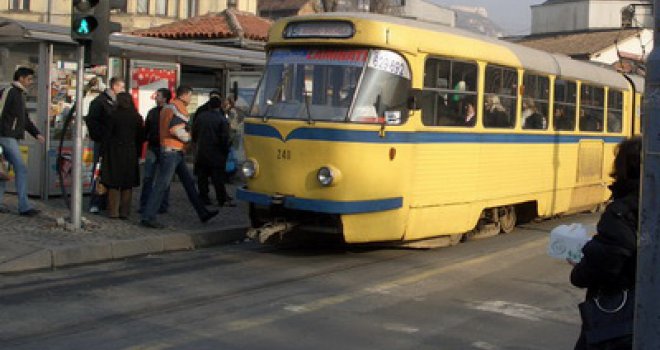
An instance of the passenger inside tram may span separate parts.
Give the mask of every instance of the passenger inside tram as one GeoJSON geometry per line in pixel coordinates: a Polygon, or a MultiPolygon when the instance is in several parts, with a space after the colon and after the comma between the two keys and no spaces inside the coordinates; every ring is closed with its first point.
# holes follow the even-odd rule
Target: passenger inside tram
{"type": "Polygon", "coordinates": [[[484,115],[484,126],[488,127],[503,128],[510,126],[509,120],[509,114],[505,107],[501,104],[500,99],[497,95],[492,94],[485,96],[484,108],[485,106],[484,115]]]}

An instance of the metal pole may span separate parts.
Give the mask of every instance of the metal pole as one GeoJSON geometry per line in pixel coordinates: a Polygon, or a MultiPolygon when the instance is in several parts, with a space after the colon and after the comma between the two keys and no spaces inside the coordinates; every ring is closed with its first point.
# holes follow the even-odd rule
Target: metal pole
{"type": "Polygon", "coordinates": [[[38,121],[38,126],[40,130],[44,131],[44,136],[46,140],[45,145],[40,145],[41,149],[40,156],[41,160],[39,170],[39,175],[40,194],[41,198],[47,200],[49,190],[48,181],[49,169],[48,165],[49,161],[50,139],[51,135],[50,131],[50,99],[51,77],[50,71],[52,59],[52,44],[42,41],[39,45],[39,65],[37,74],[38,78],[37,100],[38,104],[38,114],[42,119],[38,121]]]}
{"type": "Polygon", "coordinates": [[[47,17],[47,23],[50,24],[52,23],[53,2],[53,1],[54,0],[48,0],[47,17]]]}
{"type": "Polygon", "coordinates": [[[654,0],[654,48],[647,60],[647,70],[645,96],[646,102],[642,129],[643,137],[643,169],[641,190],[640,229],[638,248],[636,298],[634,343],[634,349],[640,350],[655,349],[660,349],[660,296],[660,280],[658,276],[660,269],[660,139],[660,50],[657,46],[660,42],[660,0],[654,0]]]}
{"type": "Polygon", "coordinates": [[[73,230],[79,230],[81,226],[82,200],[82,162],[83,144],[82,146],[83,100],[84,70],[84,57],[85,49],[84,45],[79,45],[78,50],[78,60],[76,86],[76,110],[74,126],[75,126],[73,156],[72,184],[71,193],[71,224],[73,230]]]}

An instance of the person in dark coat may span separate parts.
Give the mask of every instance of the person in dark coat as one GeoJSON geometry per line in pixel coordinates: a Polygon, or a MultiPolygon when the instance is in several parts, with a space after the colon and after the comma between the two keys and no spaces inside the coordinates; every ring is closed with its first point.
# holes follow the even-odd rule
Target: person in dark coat
{"type": "Polygon", "coordinates": [[[219,90],[212,90],[209,94],[209,100],[205,103],[198,107],[193,116],[193,125],[195,122],[195,117],[199,116],[200,115],[204,112],[211,110],[213,108],[210,106],[211,100],[212,98],[222,99],[222,96],[219,90]]]}
{"type": "MultiPolygon", "coordinates": [[[[90,138],[94,141],[94,164],[98,163],[102,154],[104,153],[103,144],[104,139],[107,137],[108,123],[109,118],[115,107],[117,95],[125,91],[125,83],[123,79],[118,77],[114,77],[109,80],[109,88],[95,98],[90,104],[88,114],[85,119],[90,138]]],[[[92,187],[90,201],[89,212],[96,214],[102,209],[106,207],[106,196],[96,195],[96,189],[92,187]]],[[[93,185],[96,182],[92,181],[93,185]]]]}
{"type": "Polygon", "coordinates": [[[211,109],[197,116],[192,131],[192,140],[197,144],[197,152],[195,160],[195,167],[197,176],[200,198],[208,204],[210,202],[208,178],[210,177],[216,192],[216,197],[220,206],[227,204],[227,195],[225,187],[225,167],[230,145],[230,127],[227,119],[222,110],[222,100],[218,98],[212,98],[209,103],[211,109]]]}
{"type": "MultiPolygon", "coordinates": [[[[610,187],[613,201],[606,208],[597,225],[597,234],[583,248],[583,258],[579,263],[569,262],[574,266],[569,279],[573,285],[580,288],[587,288],[586,298],[590,299],[600,294],[623,294],[623,290],[628,290],[632,294],[636,276],[636,260],[638,221],[638,209],[640,185],[641,143],[641,138],[633,138],[622,142],[619,146],[614,165],[613,177],[615,181],[610,187]]],[[[575,347],[576,350],[589,349],[603,349],[614,350],[632,349],[632,335],[625,336],[594,345],[588,345],[583,324],[579,339],[575,347]]]]}
{"type": "Polygon", "coordinates": [[[104,150],[101,168],[101,181],[108,189],[108,217],[127,219],[129,215],[132,197],[132,188],[140,185],[139,163],[138,162],[142,144],[145,138],[144,133],[143,120],[137,111],[133,103],[132,96],[128,93],[120,93],[117,97],[117,105],[107,122],[107,136],[103,142],[104,150]]]}

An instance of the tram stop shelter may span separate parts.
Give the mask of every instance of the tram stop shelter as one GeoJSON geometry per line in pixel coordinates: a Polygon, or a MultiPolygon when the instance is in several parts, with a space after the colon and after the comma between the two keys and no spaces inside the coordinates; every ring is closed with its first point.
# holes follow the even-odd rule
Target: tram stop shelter
{"type": "MultiPolygon", "coordinates": [[[[71,185],[71,168],[72,141],[71,128],[64,129],[64,122],[75,101],[77,58],[76,42],[71,40],[69,27],[38,23],[18,21],[0,17],[0,89],[12,82],[14,70],[20,66],[32,67],[36,73],[36,82],[29,94],[27,101],[29,115],[47,139],[45,147],[29,136],[21,142],[21,149],[29,171],[29,195],[44,198],[62,193],[61,189],[71,185]],[[60,163],[61,174],[56,170],[60,142],[64,138],[60,163]]],[[[205,101],[205,97],[210,89],[221,89],[227,94],[231,93],[246,100],[250,99],[255,89],[261,69],[265,64],[265,53],[261,51],[155,38],[115,33],[110,36],[110,57],[108,65],[86,69],[84,84],[88,93],[83,101],[85,115],[90,101],[104,89],[108,77],[119,76],[124,78],[140,112],[144,117],[148,109],[154,106],[153,97],[155,90],[162,87],[173,89],[180,84],[190,85],[198,92],[190,106],[192,110],[205,101]]],[[[85,137],[83,163],[83,184],[86,189],[90,185],[92,169],[91,141],[85,137]]]]}

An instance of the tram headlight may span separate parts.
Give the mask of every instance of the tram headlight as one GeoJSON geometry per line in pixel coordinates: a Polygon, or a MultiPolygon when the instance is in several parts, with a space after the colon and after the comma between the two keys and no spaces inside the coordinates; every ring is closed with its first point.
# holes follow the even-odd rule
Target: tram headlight
{"type": "Polygon", "coordinates": [[[241,170],[243,174],[246,178],[253,178],[257,176],[258,172],[258,163],[253,159],[248,159],[241,165],[241,170]]]}
{"type": "Polygon", "coordinates": [[[322,166],[317,172],[317,179],[321,185],[326,187],[331,186],[337,183],[340,178],[340,172],[332,166],[322,166]]]}

